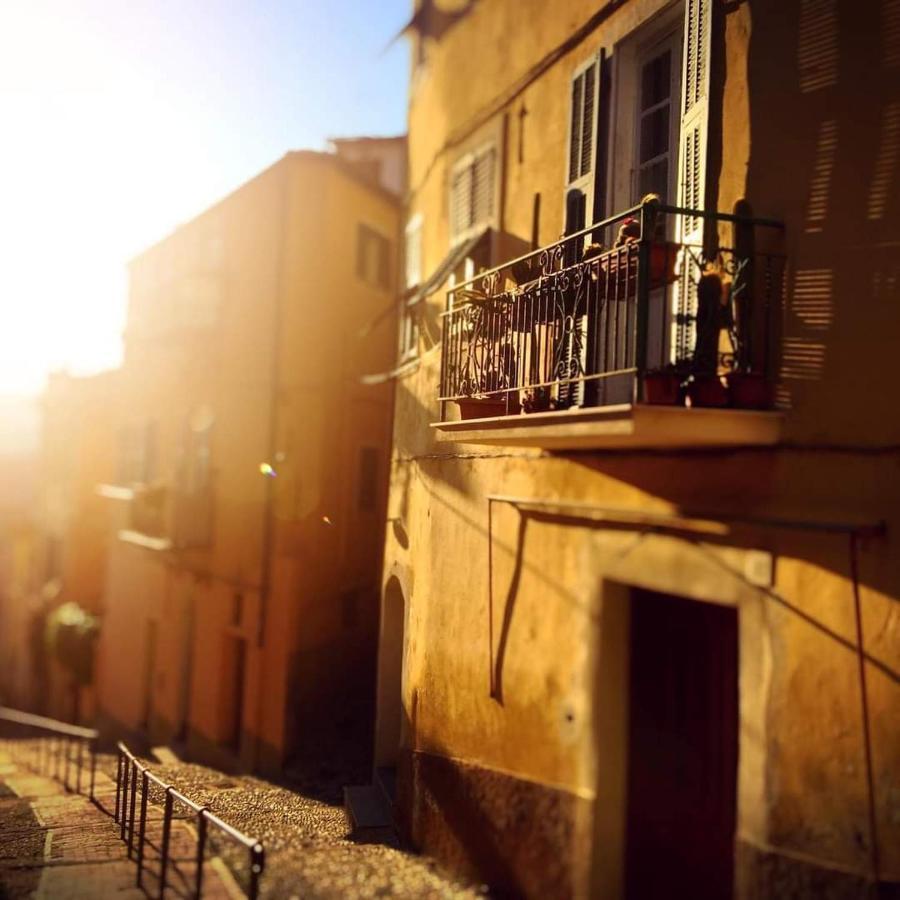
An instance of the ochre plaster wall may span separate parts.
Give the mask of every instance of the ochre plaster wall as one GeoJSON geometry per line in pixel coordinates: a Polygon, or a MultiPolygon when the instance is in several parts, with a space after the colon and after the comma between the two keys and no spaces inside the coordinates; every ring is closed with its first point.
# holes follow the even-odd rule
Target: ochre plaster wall
{"type": "MultiPolygon", "coordinates": [[[[882,401],[898,327],[897,270],[888,250],[897,240],[896,190],[871,214],[897,82],[887,51],[849,28],[840,30],[840,73],[825,93],[800,91],[798,3],[730,3],[721,34],[725,50],[722,170],[715,172],[721,210],[746,197],[758,215],[783,217],[788,264],[783,346],[777,348],[781,398],[789,403],[783,447],[716,453],[589,453],[573,455],[439,443],[433,437],[440,358],[435,332],[422,338],[420,364],[396,383],[392,473],[383,583],[398,577],[406,593],[400,814],[414,842],[464,869],[528,895],[582,894],[617,884],[622,824],[608,818],[607,804],[621,803],[622,754],[609,749],[621,739],[622,715],[605,715],[624,687],[603,680],[604,608],[635,584],[738,607],[741,631],[737,875],[741,896],[767,896],[780,877],[810,897],[832,889],[853,894],[871,873],[875,839],[882,879],[900,879],[897,797],[900,642],[896,605],[900,584],[896,533],[900,482],[896,446],[897,421],[882,401]],[[849,535],[766,527],[724,527],[722,535],[655,537],[635,528],[622,532],[558,515],[526,516],[506,505],[494,505],[491,543],[488,538],[488,498],[493,493],[651,512],[887,524],[886,535],[859,542],[858,563],[877,833],[871,832],[849,535]],[[811,222],[807,207],[816,174],[817,141],[828,115],[841,119],[825,219],[811,222]],[[491,697],[491,660],[495,661],[503,649],[502,697],[491,697]],[[855,111],[882,143],[854,137],[855,111]],[[862,85],[876,59],[880,73],[872,91],[862,85]],[[809,286],[824,269],[826,289],[811,297],[809,286]]],[[[414,72],[410,106],[410,213],[423,215],[423,273],[432,273],[448,251],[448,172],[458,154],[508,125],[497,224],[510,246],[530,240],[533,193],[542,193],[540,242],[555,240],[561,228],[569,81],[575,67],[602,46],[614,61],[617,43],[663,4],[627,2],[506,106],[489,106],[597,9],[575,1],[558,4],[483,2],[426,49],[426,63],[414,72]],[[526,105],[523,163],[517,162],[521,103],[526,105]]],[[[380,754],[393,730],[385,717],[377,725],[380,754]]],[[[427,319],[434,321],[445,300],[434,295],[427,319]]]]}

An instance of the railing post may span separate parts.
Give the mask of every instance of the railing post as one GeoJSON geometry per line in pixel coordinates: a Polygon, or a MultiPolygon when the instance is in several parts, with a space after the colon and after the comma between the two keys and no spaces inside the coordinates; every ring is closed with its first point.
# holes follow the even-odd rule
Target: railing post
{"type": "Polygon", "coordinates": [[[197,899],[201,898],[202,890],[203,870],[207,830],[206,807],[202,807],[198,813],[197,846],[196,874],[195,895],[197,899]]]}
{"type": "Polygon", "coordinates": [[[69,779],[69,771],[71,752],[71,740],[68,736],[63,738],[64,755],[63,785],[66,792],[70,792],[69,779]]]}
{"type": "Polygon", "coordinates": [[[161,858],[160,863],[160,873],[159,896],[160,900],[163,900],[166,886],[167,869],[171,830],[171,825],[173,810],[172,786],[168,786],[165,791],[165,796],[163,826],[160,854],[161,858]]]}
{"type": "Polygon", "coordinates": [[[259,883],[264,868],[265,858],[264,849],[262,845],[258,843],[251,848],[250,855],[250,875],[248,891],[249,900],[254,900],[258,897],[259,883]]]}
{"type": "Polygon", "coordinates": [[[141,782],[141,798],[140,811],[139,832],[137,854],[137,872],[136,883],[138,887],[142,887],[142,874],[144,854],[144,843],[146,831],[147,801],[149,778],[148,770],[143,768],[141,782]]]}
{"type": "Polygon", "coordinates": [[[633,348],[636,373],[633,395],[635,403],[643,399],[643,378],[646,372],[647,354],[647,341],[649,309],[650,271],[650,256],[655,236],[655,229],[659,214],[659,200],[652,199],[644,202],[640,210],[640,236],[638,248],[638,267],[636,293],[636,315],[634,343],[633,348]]]}
{"type": "Polygon", "coordinates": [[[76,760],[77,764],[76,789],[76,793],[81,794],[82,786],[83,753],[84,745],[84,738],[78,738],[78,748],[76,760]]]}
{"type": "Polygon", "coordinates": [[[116,749],[117,755],[116,788],[115,810],[114,819],[116,823],[120,823],[120,804],[122,792],[123,764],[123,755],[120,747],[118,745],[116,749]]]}
{"type": "Polygon", "coordinates": [[[96,765],[96,740],[92,738],[90,746],[90,799],[95,802],[95,787],[96,765]]]}
{"type": "Polygon", "coordinates": [[[137,778],[139,766],[136,759],[132,759],[131,763],[132,767],[131,778],[131,792],[129,808],[128,847],[128,855],[129,859],[133,857],[133,846],[136,806],[136,798],[137,778]]]}
{"type": "Polygon", "coordinates": [[[126,831],[126,821],[127,795],[129,783],[129,766],[123,752],[121,758],[122,773],[121,786],[120,827],[120,837],[124,842],[126,831]]]}

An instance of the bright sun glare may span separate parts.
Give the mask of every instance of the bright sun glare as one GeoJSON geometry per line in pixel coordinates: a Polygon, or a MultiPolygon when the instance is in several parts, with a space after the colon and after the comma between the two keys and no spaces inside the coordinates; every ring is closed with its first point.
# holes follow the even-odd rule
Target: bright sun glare
{"type": "Polygon", "coordinates": [[[117,364],[123,325],[127,260],[210,198],[210,168],[185,137],[197,130],[170,96],[173,87],[150,59],[141,59],[141,48],[153,44],[151,16],[140,19],[140,4],[29,2],[0,4],[0,110],[4,132],[0,154],[0,393],[39,390],[48,369],[66,367],[73,371],[91,371],[117,364]]]}

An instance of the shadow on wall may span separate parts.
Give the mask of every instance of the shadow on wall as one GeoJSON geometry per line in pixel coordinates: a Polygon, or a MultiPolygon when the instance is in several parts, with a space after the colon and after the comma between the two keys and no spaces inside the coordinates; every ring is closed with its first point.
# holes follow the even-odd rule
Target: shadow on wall
{"type": "Polygon", "coordinates": [[[888,439],[886,423],[877,411],[877,386],[892,375],[893,361],[891,346],[900,327],[900,154],[900,0],[868,0],[857,5],[830,0],[749,0],[752,24],[748,66],[751,142],[746,194],[757,212],[778,215],[786,220],[789,270],[781,359],[779,397],[811,431],[850,441],[896,441],[900,436],[898,425],[888,439]]]}

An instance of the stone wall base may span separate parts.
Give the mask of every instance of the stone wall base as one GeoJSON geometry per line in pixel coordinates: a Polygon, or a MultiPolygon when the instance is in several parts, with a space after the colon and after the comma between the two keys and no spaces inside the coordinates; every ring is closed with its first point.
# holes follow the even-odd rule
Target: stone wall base
{"type": "Polygon", "coordinates": [[[420,752],[406,753],[401,763],[398,789],[399,825],[416,848],[433,856],[453,870],[490,886],[494,896],[557,898],[585,896],[590,860],[589,826],[592,803],[572,793],[462,761],[420,752]]]}
{"type": "Polygon", "coordinates": [[[766,849],[738,840],[736,844],[735,862],[736,896],[742,900],[770,900],[774,898],[790,900],[872,900],[900,900],[900,882],[882,882],[877,885],[865,875],[848,871],[773,848],[766,849]]]}

